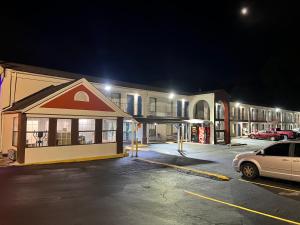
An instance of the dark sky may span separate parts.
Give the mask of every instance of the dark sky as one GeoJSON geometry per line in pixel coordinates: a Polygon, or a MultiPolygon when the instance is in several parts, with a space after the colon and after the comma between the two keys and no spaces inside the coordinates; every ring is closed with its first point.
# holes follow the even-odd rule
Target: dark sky
{"type": "Polygon", "coordinates": [[[0,59],[22,63],[47,67],[91,75],[126,81],[170,88],[174,90],[197,91],[224,88],[235,98],[240,101],[257,103],[300,110],[299,91],[300,79],[299,8],[295,1],[222,1],[169,1],[169,3],[161,1],[104,1],[105,3],[90,3],[83,1],[79,4],[73,2],[58,2],[20,3],[13,5],[1,5],[0,16],[0,59]],[[239,10],[244,6],[249,7],[249,14],[243,17],[239,10]]]}

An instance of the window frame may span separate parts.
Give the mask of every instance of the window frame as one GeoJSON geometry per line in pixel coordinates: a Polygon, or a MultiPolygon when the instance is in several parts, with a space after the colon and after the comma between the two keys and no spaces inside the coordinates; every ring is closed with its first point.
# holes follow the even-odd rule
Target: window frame
{"type": "Polygon", "coordinates": [[[57,119],[56,124],[56,128],[55,135],[56,139],[55,146],[70,146],[72,145],[72,135],[73,131],[72,122],[72,118],[57,118],[56,121],[57,119]],[[71,125],[70,134],[71,134],[70,138],[71,142],[70,144],[60,145],[58,143],[58,138],[57,140],[58,131],[57,129],[58,125],[58,121],[61,120],[69,120],[71,121],[71,125]]]}
{"type": "MultiPolygon", "coordinates": [[[[78,145],[88,145],[97,144],[95,143],[96,141],[96,119],[88,118],[79,118],[78,121],[78,145]],[[80,130],[79,122],[81,119],[92,120],[94,120],[94,130],[80,130]],[[93,141],[94,142],[90,143],[81,144],[79,140],[79,134],[82,133],[92,133],[93,131],[94,135],[93,141]]],[[[72,132],[72,126],[71,128],[71,134],[72,132]]]]}
{"type": "Polygon", "coordinates": [[[17,147],[18,147],[18,143],[19,129],[19,119],[16,115],[16,117],[13,117],[13,124],[12,139],[12,146],[17,147]],[[15,131],[15,120],[17,123],[17,128],[15,131]],[[16,134],[16,140],[15,140],[14,140],[15,134],[16,132],[17,136],[16,134]],[[16,141],[16,143],[14,142],[15,141],[16,141]]]}
{"type": "Polygon", "coordinates": [[[152,113],[156,113],[157,111],[157,98],[155,97],[149,97],[149,112],[152,113]],[[154,110],[152,110],[152,104],[154,104],[154,110]],[[153,101],[154,102],[151,101],[152,99],[153,101]]]}
{"type": "Polygon", "coordinates": [[[104,118],[103,120],[102,118],[102,134],[101,134],[102,136],[102,144],[113,143],[117,143],[117,131],[118,127],[117,129],[118,124],[117,123],[117,119],[108,119],[104,118]],[[115,130],[110,129],[106,130],[104,128],[104,121],[106,120],[114,120],[116,124],[114,125],[116,125],[115,130]],[[104,140],[103,135],[105,132],[115,132],[115,141],[103,141],[104,140]]]}
{"type": "Polygon", "coordinates": [[[47,119],[48,121],[48,125],[47,130],[43,131],[37,131],[39,132],[43,132],[47,134],[47,145],[39,146],[28,146],[26,142],[26,148],[37,148],[50,147],[49,144],[49,124],[50,118],[48,117],[27,117],[26,120],[26,130],[25,135],[27,140],[27,134],[29,133],[33,133],[33,131],[27,131],[28,127],[28,119],[34,118],[35,119],[47,119]]]}

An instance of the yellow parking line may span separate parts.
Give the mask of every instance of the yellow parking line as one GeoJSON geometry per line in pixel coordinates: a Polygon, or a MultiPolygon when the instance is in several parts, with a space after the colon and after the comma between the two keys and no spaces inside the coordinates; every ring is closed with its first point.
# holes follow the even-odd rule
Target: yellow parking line
{"type": "Polygon", "coordinates": [[[166,166],[173,168],[187,171],[199,174],[204,175],[211,177],[212,177],[225,181],[229,181],[230,179],[230,178],[224,175],[222,175],[205,171],[203,171],[195,169],[188,167],[179,166],[172,164],[164,163],[150,160],[139,158],[137,158],[137,160],[150,163],[153,164],[161,165],[166,166]]]}
{"type": "Polygon", "coordinates": [[[249,181],[241,179],[237,179],[240,181],[249,183],[256,184],[258,185],[272,188],[277,189],[288,191],[293,192],[300,192],[299,190],[295,190],[287,188],[280,187],[266,184],[257,182],[249,181]]]}
{"type": "Polygon", "coordinates": [[[290,220],[275,216],[266,213],[260,212],[255,210],[240,206],[230,203],[213,198],[196,193],[185,190],[184,191],[184,192],[190,195],[195,196],[199,198],[205,199],[211,201],[223,204],[224,205],[230,206],[235,208],[257,214],[274,219],[282,221],[288,223],[293,224],[300,225],[300,222],[290,220]]]}

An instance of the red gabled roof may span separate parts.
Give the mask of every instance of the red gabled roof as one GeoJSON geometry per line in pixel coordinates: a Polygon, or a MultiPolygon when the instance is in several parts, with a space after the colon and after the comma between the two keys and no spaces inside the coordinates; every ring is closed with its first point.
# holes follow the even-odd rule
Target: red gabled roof
{"type": "Polygon", "coordinates": [[[40,106],[42,108],[47,108],[66,109],[70,109],[75,110],[73,109],[82,110],[103,111],[112,112],[116,112],[102,100],[88,89],[88,88],[81,84],[82,85],[80,85],[65,92],[61,95],[40,106]],[[80,92],[80,91],[84,92],[88,95],[89,99],[89,101],[78,101],[74,100],[74,97],[76,93],[80,92]]]}

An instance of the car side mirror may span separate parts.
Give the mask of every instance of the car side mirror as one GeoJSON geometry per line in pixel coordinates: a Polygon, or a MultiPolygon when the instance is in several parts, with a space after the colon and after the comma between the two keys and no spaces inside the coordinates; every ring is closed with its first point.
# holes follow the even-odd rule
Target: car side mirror
{"type": "Polygon", "coordinates": [[[262,150],[258,152],[258,155],[260,155],[264,156],[264,150],[262,150]]]}

